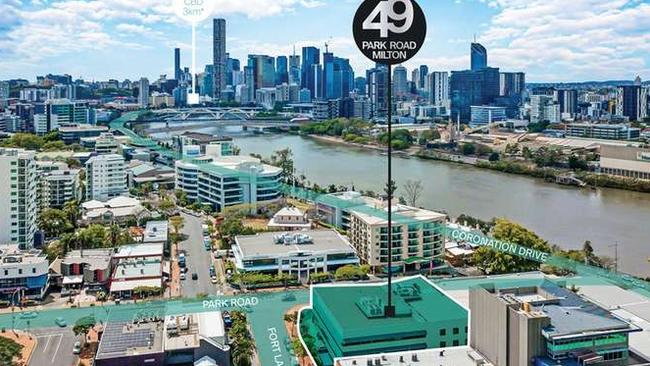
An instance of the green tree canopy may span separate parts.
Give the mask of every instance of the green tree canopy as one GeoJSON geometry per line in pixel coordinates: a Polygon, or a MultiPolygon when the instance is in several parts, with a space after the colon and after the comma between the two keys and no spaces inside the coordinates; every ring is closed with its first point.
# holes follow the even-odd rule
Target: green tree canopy
{"type": "MultiPolygon", "coordinates": [[[[541,267],[539,263],[527,260],[520,257],[506,253],[493,250],[487,247],[480,247],[475,252],[473,258],[478,268],[489,274],[500,274],[531,271],[537,270],[541,267]]],[[[551,249],[548,243],[542,239],[533,232],[520,225],[504,219],[497,219],[494,227],[492,231],[492,236],[496,239],[544,252],[550,253],[551,249]]]]}

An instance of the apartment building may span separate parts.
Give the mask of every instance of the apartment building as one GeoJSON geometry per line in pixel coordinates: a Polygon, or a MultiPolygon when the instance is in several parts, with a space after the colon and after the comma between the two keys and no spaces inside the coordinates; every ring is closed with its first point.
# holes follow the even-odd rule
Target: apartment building
{"type": "Polygon", "coordinates": [[[40,210],[51,208],[62,209],[65,203],[73,200],[80,201],[82,198],[80,169],[62,169],[41,173],[40,179],[39,206],[40,210]]]}
{"type": "Polygon", "coordinates": [[[9,243],[18,244],[23,249],[34,247],[34,235],[37,229],[36,224],[38,209],[37,205],[38,189],[38,177],[34,152],[17,149],[4,149],[0,150],[0,171],[4,172],[0,178],[0,207],[4,208],[0,214],[0,243],[9,243]]]}
{"type": "MultiPolygon", "coordinates": [[[[360,258],[362,263],[370,265],[375,271],[386,271],[388,262],[388,238],[387,201],[362,196],[356,192],[345,192],[328,195],[317,203],[318,215],[325,222],[347,231],[350,241],[360,258]]],[[[393,241],[392,256],[393,270],[411,271],[440,269],[445,265],[444,256],[444,226],[446,219],[446,215],[431,211],[399,204],[392,204],[393,218],[392,237],[393,241]]]]}
{"type": "Polygon", "coordinates": [[[125,160],[122,156],[115,154],[109,154],[91,157],[86,163],[86,199],[91,200],[106,201],[112,198],[125,194],[127,191],[127,181],[125,160]]]}

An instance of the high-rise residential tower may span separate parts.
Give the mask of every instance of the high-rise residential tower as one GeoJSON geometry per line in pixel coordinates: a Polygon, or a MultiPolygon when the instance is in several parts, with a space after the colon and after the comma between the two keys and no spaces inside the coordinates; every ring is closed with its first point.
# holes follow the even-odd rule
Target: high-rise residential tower
{"type": "Polygon", "coordinates": [[[213,61],[214,73],[213,77],[214,87],[214,96],[217,100],[221,98],[221,93],[226,87],[226,66],[227,61],[226,46],[226,20],[221,18],[215,18],[213,21],[213,61]]]}
{"type": "Polygon", "coordinates": [[[0,179],[0,203],[3,208],[0,213],[0,244],[12,243],[17,244],[22,248],[32,248],[34,243],[34,235],[37,229],[36,224],[37,220],[38,176],[34,152],[17,149],[4,149],[0,150],[0,168],[3,173],[0,179]]]}
{"type": "Polygon", "coordinates": [[[174,60],[175,80],[177,81],[181,80],[182,70],[180,63],[181,63],[180,48],[175,48],[174,53],[174,60]]]}
{"type": "Polygon", "coordinates": [[[393,69],[393,80],[392,78],[393,86],[393,93],[396,98],[402,98],[406,96],[409,92],[408,87],[407,73],[407,69],[400,64],[393,69]]]}
{"type": "Polygon", "coordinates": [[[319,97],[321,91],[320,87],[322,84],[321,77],[318,73],[320,69],[322,74],[322,69],[320,66],[320,49],[313,47],[303,47],[302,52],[302,64],[301,87],[309,89],[313,98],[315,99],[319,97]]]}
{"type": "Polygon", "coordinates": [[[139,84],[139,88],[138,101],[139,105],[143,108],[147,108],[149,104],[149,93],[150,95],[149,83],[148,79],[144,77],[140,79],[139,84]]]}

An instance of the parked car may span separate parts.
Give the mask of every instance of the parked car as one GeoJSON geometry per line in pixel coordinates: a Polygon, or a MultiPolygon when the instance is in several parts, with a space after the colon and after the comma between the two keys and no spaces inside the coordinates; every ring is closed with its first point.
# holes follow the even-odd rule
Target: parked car
{"type": "Polygon", "coordinates": [[[222,319],[223,317],[224,325],[227,327],[225,328],[230,328],[232,325],[232,319],[229,312],[228,311],[224,311],[222,314],[222,319]]]}
{"type": "Polygon", "coordinates": [[[186,280],[186,276],[185,272],[181,272],[180,276],[180,280],[186,280]]]}
{"type": "Polygon", "coordinates": [[[195,273],[192,273],[192,280],[198,280],[198,275],[195,271],[195,273]]]}
{"type": "Polygon", "coordinates": [[[213,284],[217,284],[218,282],[218,278],[216,276],[212,276],[211,279],[211,283],[213,284]]]}
{"type": "Polygon", "coordinates": [[[77,342],[75,342],[73,349],[73,354],[77,355],[81,353],[81,344],[78,340],[77,342]]]}
{"type": "Polygon", "coordinates": [[[62,328],[67,326],[67,323],[64,318],[60,317],[57,317],[55,320],[56,325],[57,325],[62,328]]]}

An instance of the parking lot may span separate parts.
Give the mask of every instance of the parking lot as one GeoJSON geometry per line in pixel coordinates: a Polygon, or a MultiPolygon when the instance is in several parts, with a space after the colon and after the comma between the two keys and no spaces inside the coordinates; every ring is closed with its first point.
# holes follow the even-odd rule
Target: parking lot
{"type": "Polygon", "coordinates": [[[32,331],[31,332],[36,338],[37,344],[33,354],[28,365],[39,366],[47,365],[62,366],[71,366],[76,365],[78,357],[73,354],[74,343],[81,339],[75,336],[70,326],[63,328],[44,328],[32,331]]]}

